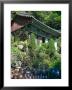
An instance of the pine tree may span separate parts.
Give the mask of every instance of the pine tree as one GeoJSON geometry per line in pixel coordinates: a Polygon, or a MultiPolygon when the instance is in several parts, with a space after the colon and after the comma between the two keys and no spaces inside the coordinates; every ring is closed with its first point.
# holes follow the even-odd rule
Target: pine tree
{"type": "Polygon", "coordinates": [[[28,41],[29,45],[28,46],[29,53],[31,60],[34,60],[35,58],[35,50],[36,48],[35,37],[34,33],[31,33],[30,39],[28,41]]]}
{"type": "Polygon", "coordinates": [[[33,48],[33,51],[36,47],[35,38],[36,38],[34,34],[35,33],[31,33],[30,40],[29,44],[32,50],[33,48]]]}
{"type": "Polygon", "coordinates": [[[61,54],[61,37],[59,37],[57,41],[58,51],[59,54],[61,54]]]}
{"type": "Polygon", "coordinates": [[[48,47],[48,53],[51,58],[54,54],[55,52],[54,40],[52,38],[49,40],[48,47]]]}

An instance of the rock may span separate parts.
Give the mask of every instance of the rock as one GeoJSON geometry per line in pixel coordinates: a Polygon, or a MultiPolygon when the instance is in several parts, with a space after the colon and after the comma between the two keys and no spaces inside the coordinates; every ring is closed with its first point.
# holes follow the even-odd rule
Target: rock
{"type": "Polygon", "coordinates": [[[23,45],[19,45],[17,46],[21,51],[23,49],[23,45]]]}

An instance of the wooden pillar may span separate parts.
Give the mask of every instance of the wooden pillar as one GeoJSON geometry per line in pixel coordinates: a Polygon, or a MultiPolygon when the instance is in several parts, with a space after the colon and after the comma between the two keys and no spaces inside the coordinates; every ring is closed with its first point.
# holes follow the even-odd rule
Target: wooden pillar
{"type": "Polygon", "coordinates": [[[30,40],[31,34],[31,32],[28,32],[28,37],[30,40]]]}
{"type": "Polygon", "coordinates": [[[45,43],[48,43],[48,38],[45,38],[45,43]]]}
{"type": "Polygon", "coordinates": [[[56,39],[54,44],[55,46],[56,51],[57,49],[57,40],[56,39]]]}
{"type": "Polygon", "coordinates": [[[29,40],[31,36],[30,37],[30,33],[28,36],[29,36],[29,40]]]}
{"type": "Polygon", "coordinates": [[[37,37],[37,44],[40,45],[41,45],[42,41],[42,37],[38,36],[37,37]]]}
{"type": "Polygon", "coordinates": [[[45,37],[42,37],[42,42],[45,43],[45,37]]]}
{"type": "Polygon", "coordinates": [[[35,42],[37,46],[37,38],[35,38],[35,42]]]}

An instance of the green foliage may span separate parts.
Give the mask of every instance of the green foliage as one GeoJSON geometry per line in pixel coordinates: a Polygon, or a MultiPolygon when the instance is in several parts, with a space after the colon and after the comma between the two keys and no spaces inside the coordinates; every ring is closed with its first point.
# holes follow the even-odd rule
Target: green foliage
{"type": "Polygon", "coordinates": [[[34,36],[33,32],[28,40],[28,53],[30,57],[31,62],[32,61],[35,60],[35,50],[36,46],[35,39],[35,34],[34,36]]]}
{"type": "Polygon", "coordinates": [[[48,53],[51,58],[54,54],[55,52],[54,40],[51,38],[48,43],[47,53],[48,53]]]}
{"type": "MultiPolygon", "coordinates": [[[[42,67],[41,68],[45,67],[50,68],[55,67],[61,69],[61,54],[60,56],[61,52],[61,37],[58,38],[57,41],[58,50],[56,52],[54,44],[54,39],[52,38],[47,42],[49,43],[41,43],[41,45],[37,45],[35,41],[35,37],[36,38],[34,33],[31,33],[30,38],[28,36],[28,32],[24,30],[26,29],[21,29],[23,30],[19,30],[14,33],[11,37],[11,49],[12,59],[13,59],[11,63],[18,63],[18,61],[20,61],[26,63],[28,67],[33,68],[33,67],[36,68],[42,67]],[[18,45],[22,45],[23,47],[21,50],[18,46],[18,45]]],[[[35,11],[36,12],[32,11],[27,12],[31,14],[39,20],[43,22],[53,28],[57,29],[61,29],[61,12],[59,11],[35,11]]],[[[14,18],[14,15],[17,13],[12,12],[13,16],[11,17],[14,18]]]]}
{"type": "Polygon", "coordinates": [[[36,48],[35,37],[35,36],[32,32],[29,40],[29,46],[31,49],[35,49],[36,48]]]}
{"type": "MultiPolygon", "coordinates": [[[[32,33],[29,39],[22,41],[19,40],[18,42],[18,40],[14,42],[13,39],[13,35],[11,41],[12,45],[11,49],[12,55],[13,53],[15,57],[15,61],[12,61],[12,63],[18,63],[18,61],[20,61],[26,63],[28,67],[33,68],[40,68],[38,67],[44,68],[42,67],[50,68],[55,67],[61,69],[61,56],[59,52],[60,51],[57,51],[55,50],[54,41],[52,38],[47,42],[49,43],[43,43],[40,45],[36,45],[35,40],[35,35],[32,33]],[[19,44],[23,45],[23,50],[19,49],[18,46],[19,44]],[[25,49],[28,48],[28,51],[24,51],[24,49],[25,49]]],[[[60,38],[58,38],[58,46],[60,49],[60,38]]]]}
{"type": "Polygon", "coordinates": [[[61,37],[59,37],[57,41],[58,50],[58,54],[59,52],[61,55],[61,37]]]}
{"type": "MultiPolygon", "coordinates": [[[[32,14],[34,17],[43,22],[49,26],[55,29],[60,30],[61,30],[61,11],[27,11],[27,13],[32,14]]],[[[11,14],[13,19],[16,15],[17,12],[18,14],[18,11],[12,11],[11,14]]]]}
{"type": "Polygon", "coordinates": [[[60,54],[56,52],[56,54],[55,52],[53,57],[51,57],[51,62],[52,60],[51,64],[51,67],[55,67],[61,69],[61,65],[60,67],[61,63],[61,58],[60,54]]]}
{"type": "Polygon", "coordinates": [[[39,20],[43,22],[53,28],[59,30],[61,29],[61,12],[59,11],[34,11],[36,12],[33,11],[31,12],[33,16],[34,16],[39,20]]]}

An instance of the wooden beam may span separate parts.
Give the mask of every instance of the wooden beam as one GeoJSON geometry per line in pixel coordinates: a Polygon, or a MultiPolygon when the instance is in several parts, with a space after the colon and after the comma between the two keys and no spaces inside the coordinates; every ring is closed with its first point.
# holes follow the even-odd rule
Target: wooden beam
{"type": "Polygon", "coordinates": [[[37,35],[41,36],[42,37],[49,37],[51,35],[49,35],[44,32],[43,32],[35,27],[33,26],[29,27],[26,27],[26,31],[32,32],[36,34],[37,35]]]}

